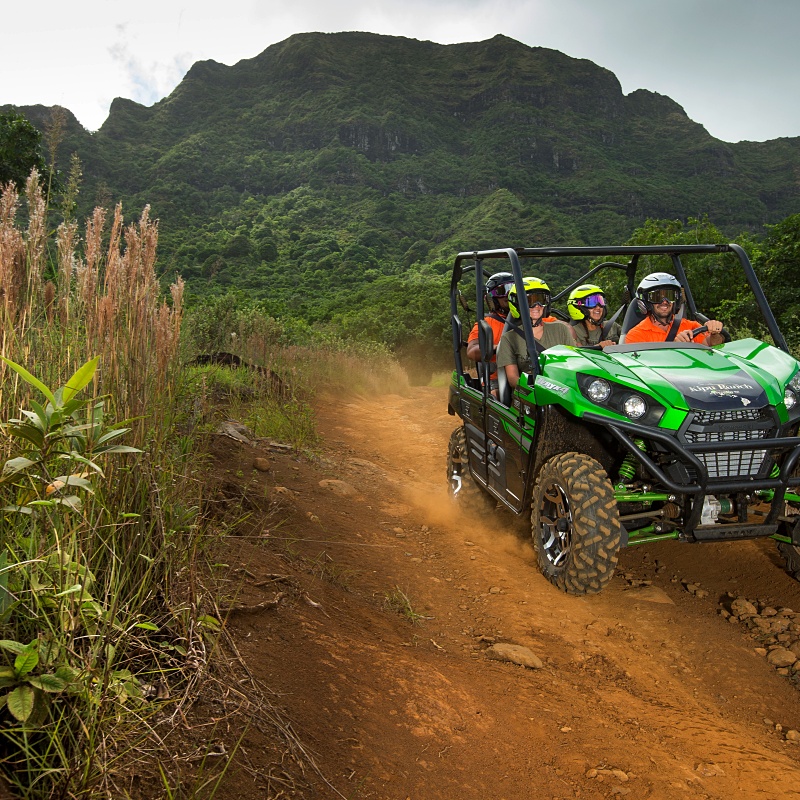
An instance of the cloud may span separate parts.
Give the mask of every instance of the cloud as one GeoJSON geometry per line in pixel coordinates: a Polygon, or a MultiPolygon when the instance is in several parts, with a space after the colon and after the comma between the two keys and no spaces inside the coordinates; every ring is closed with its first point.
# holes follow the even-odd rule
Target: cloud
{"type": "Polygon", "coordinates": [[[124,24],[117,24],[116,29],[118,39],[107,49],[111,59],[121,72],[127,88],[126,95],[137,102],[147,106],[154,104],[171,92],[184,76],[195,60],[190,53],[181,53],[173,55],[169,60],[146,60],[131,50],[135,40],[128,35],[128,26],[124,24]]]}

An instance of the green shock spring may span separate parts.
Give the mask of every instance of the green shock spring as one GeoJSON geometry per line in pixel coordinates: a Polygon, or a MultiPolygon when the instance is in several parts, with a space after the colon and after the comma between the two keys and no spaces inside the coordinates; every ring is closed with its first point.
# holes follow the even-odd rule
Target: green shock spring
{"type": "MultiPolygon", "coordinates": [[[[628,481],[632,481],[636,475],[637,459],[629,452],[624,458],[618,473],[618,483],[622,484],[628,481]]],[[[646,451],[645,441],[639,437],[633,440],[635,445],[642,451],[646,451]]]]}

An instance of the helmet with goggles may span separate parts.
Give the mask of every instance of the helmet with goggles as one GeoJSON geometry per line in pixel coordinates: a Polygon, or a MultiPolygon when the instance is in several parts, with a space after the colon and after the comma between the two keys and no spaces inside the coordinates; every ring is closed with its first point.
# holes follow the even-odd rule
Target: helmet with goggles
{"type": "Polygon", "coordinates": [[[644,314],[653,314],[655,307],[667,301],[672,304],[671,314],[677,314],[681,307],[683,294],[680,282],[672,274],[660,272],[647,275],[639,284],[636,291],[636,295],[640,311],[644,314]]]}
{"type": "Polygon", "coordinates": [[[570,316],[573,320],[580,321],[588,318],[588,311],[596,307],[601,307],[603,311],[599,321],[600,322],[605,318],[606,310],[606,304],[604,292],[600,287],[592,284],[585,284],[579,286],[570,293],[567,304],[570,316]]]}
{"type": "MultiPolygon", "coordinates": [[[[535,277],[524,277],[523,284],[529,307],[539,305],[543,307],[543,311],[542,318],[548,316],[551,299],[551,295],[548,285],[540,279],[535,277]]],[[[521,316],[518,303],[517,290],[516,285],[513,285],[510,290],[508,296],[510,311],[513,318],[519,319],[521,316]]]]}
{"type": "Polygon", "coordinates": [[[513,284],[514,279],[512,274],[507,272],[499,272],[494,274],[486,281],[485,288],[485,296],[487,305],[490,311],[505,314],[506,310],[497,301],[507,297],[509,290],[513,284]]]}

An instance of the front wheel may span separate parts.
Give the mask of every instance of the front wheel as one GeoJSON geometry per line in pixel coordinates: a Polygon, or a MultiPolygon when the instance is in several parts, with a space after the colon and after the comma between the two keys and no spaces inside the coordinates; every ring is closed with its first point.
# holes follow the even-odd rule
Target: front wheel
{"type": "Polygon", "coordinates": [[[564,592],[576,595],[598,593],[611,580],[616,566],[622,531],[612,485],[600,463],[585,454],[570,452],[555,455],[544,464],[537,479],[532,498],[531,530],[539,568],[548,580],[564,592]]]}
{"type": "MultiPolygon", "coordinates": [[[[785,503],[784,516],[785,521],[779,529],[780,533],[797,541],[795,532],[800,530],[800,504],[796,502],[796,490],[792,489],[785,503]]],[[[785,560],[787,572],[800,582],[800,547],[790,543],[778,541],[777,545],[779,553],[785,560]]],[[[800,474],[800,468],[794,467],[793,476],[800,474]]]]}
{"type": "Polygon", "coordinates": [[[778,542],[778,548],[779,552],[785,560],[787,572],[796,579],[800,581],[800,547],[790,544],[782,542],[778,542]]]}
{"type": "Polygon", "coordinates": [[[452,432],[448,446],[447,470],[448,490],[451,497],[463,511],[478,513],[487,511],[489,507],[489,497],[475,482],[469,470],[469,461],[468,448],[464,426],[460,426],[452,432]]]}

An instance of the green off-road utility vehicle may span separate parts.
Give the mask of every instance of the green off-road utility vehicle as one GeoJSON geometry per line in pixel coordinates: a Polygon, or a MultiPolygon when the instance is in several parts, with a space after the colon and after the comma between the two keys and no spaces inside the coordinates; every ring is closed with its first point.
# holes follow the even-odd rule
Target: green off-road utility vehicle
{"type": "Polygon", "coordinates": [[[598,593],[613,576],[620,547],[666,539],[699,542],[774,537],[792,573],[800,573],[800,470],[796,469],[800,450],[800,364],[790,353],[743,248],[733,245],[515,248],[459,253],[451,279],[451,314],[455,363],[447,409],[462,420],[450,438],[447,469],[450,494],[467,511],[482,514],[489,525],[498,503],[519,515],[530,513],[532,538],[540,570],[554,585],[571,594],[598,593]],[[498,369],[499,387],[493,391],[489,380],[494,343],[484,304],[486,276],[503,271],[513,274],[520,319],[509,318],[503,336],[524,335],[528,353],[537,353],[523,277],[550,273],[559,262],[572,265],[581,257],[588,272],[553,297],[552,313],[559,314],[557,302],[580,284],[608,280],[627,284],[614,317],[621,325],[620,344],[599,348],[555,346],[534,356],[512,392],[498,369]],[[764,322],[747,321],[749,328],[764,331],[774,344],[749,337],[713,346],[691,342],[624,344],[625,333],[645,317],[636,297],[637,275],[663,270],[676,277],[683,288],[682,313],[701,324],[708,320],[697,311],[683,264],[712,257],[724,260],[726,275],[737,261],[752,292],[753,320],[759,310],[764,322]],[[473,297],[482,359],[471,370],[463,352],[473,297]]]}

